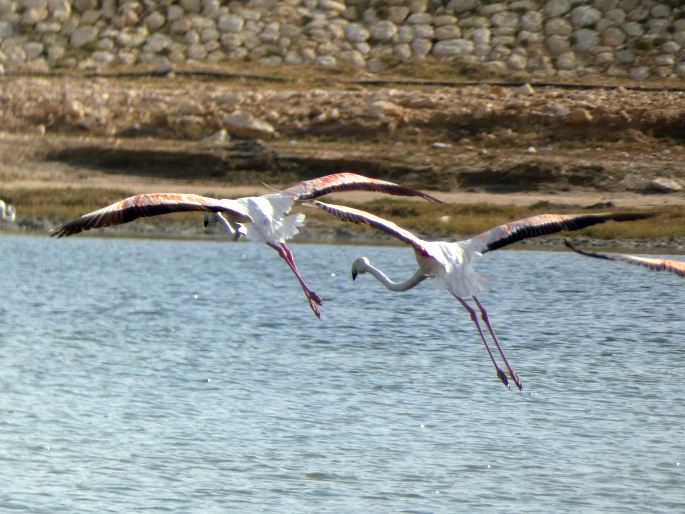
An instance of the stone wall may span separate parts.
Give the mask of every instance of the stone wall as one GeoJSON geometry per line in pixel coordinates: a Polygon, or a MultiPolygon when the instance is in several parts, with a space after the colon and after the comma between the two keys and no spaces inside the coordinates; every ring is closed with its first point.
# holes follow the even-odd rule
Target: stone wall
{"type": "Polygon", "coordinates": [[[0,0],[0,62],[5,70],[46,70],[58,67],[84,69],[137,64],[165,67],[180,63],[212,63],[253,61],[271,65],[311,64],[323,67],[355,66],[375,73],[394,63],[431,58],[482,65],[491,72],[524,76],[572,78],[590,75],[627,76],[640,80],[652,77],[678,79],[685,77],[685,7],[680,0],[533,0],[498,2],[471,0],[250,0],[239,1],[195,0],[0,0]]]}

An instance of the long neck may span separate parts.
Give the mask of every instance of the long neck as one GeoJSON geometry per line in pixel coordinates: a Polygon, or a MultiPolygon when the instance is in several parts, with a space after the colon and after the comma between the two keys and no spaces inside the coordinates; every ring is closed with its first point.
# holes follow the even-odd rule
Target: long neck
{"type": "Polygon", "coordinates": [[[216,218],[218,221],[224,228],[228,234],[234,241],[238,239],[240,235],[239,227],[233,225],[221,212],[216,212],[216,218]]]}
{"type": "Polygon", "coordinates": [[[416,286],[428,277],[419,268],[414,275],[404,282],[395,282],[393,281],[379,269],[368,263],[364,268],[388,289],[394,291],[406,291],[416,286]]]}

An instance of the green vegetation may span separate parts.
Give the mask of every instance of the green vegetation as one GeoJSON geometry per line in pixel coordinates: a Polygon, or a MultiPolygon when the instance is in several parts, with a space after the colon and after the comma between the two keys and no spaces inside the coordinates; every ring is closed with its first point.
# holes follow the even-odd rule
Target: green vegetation
{"type": "Polygon", "coordinates": [[[129,195],[129,193],[122,190],[118,190],[91,188],[67,188],[61,189],[47,188],[39,189],[17,189],[10,191],[14,204],[19,207],[21,217],[27,218],[46,219],[64,221],[112,203],[129,195]]]}
{"type": "MultiPolygon", "coordinates": [[[[59,224],[91,211],[99,209],[136,193],[131,191],[95,188],[44,188],[40,189],[16,189],[11,191],[11,196],[19,212],[19,219],[32,219],[37,221],[40,227],[42,220],[47,227],[54,228],[59,224]]],[[[176,227],[189,227],[193,226],[201,228],[201,218],[195,213],[178,213],[167,216],[148,218],[145,223],[160,227],[169,226],[171,218],[176,227]]]]}
{"type": "MultiPolygon", "coordinates": [[[[532,215],[552,212],[561,213],[604,212],[608,209],[585,209],[581,207],[555,206],[543,203],[527,206],[483,204],[437,204],[411,200],[393,199],[376,200],[360,203],[345,202],[345,204],[370,212],[391,220],[404,227],[430,238],[455,239],[479,233],[494,226],[532,215]]],[[[15,204],[21,206],[21,217],[48,220],[52,226],[105,206],[135,193],[131,191],[94,188],[46,188],[42,189],[19,189],[11,191],[15,204]]],[[[610,222],[572,233],[597,239],[644,240],[685,236],[685,210],[678,207],[662,207],[654,210],[655,218],[625,223],[610,222]]],[[[163,232],[170,232],[174,228],[197,228],[197,234],[201,233],[200,218],[197,213],[179,213],[173,215],[146,219],[147,224],[169,228],[163,232]]],[[[342,226],[342,222],[336,222],[331,216],[317,209],[309,208],[304,211],[309,219],[320,225],[342,226]]],[[[368,229],[344,223],[346,229],[363,231],[368,229]]],[[[207,190],[197,193],[212,195],[207,190]]]]}
{"type": "MultiPolygon", "coordinates": [[[[465,237],[482,232],[495,226],[528,216],[546,213],[583,213],[617,211],[626,209],[589,209],[576,206],[561,206],[539,205],[523,206],[484,204],[437,204],[395,199],[384,199],[361,203],[346,203],[348,205],[377,214],[419,234],[437,238],[452,239],[465,237]]],[[[685,236],[685,210],[679,207],[662,207],[649,210],[656,214],[653,218],[631,222],[619,223],[611,222],[572,232],[573,234],[598,239],[647,240],[685,236]]],[[[308,210],[307,217],[323,220],[329,215],[308,210]]]]}

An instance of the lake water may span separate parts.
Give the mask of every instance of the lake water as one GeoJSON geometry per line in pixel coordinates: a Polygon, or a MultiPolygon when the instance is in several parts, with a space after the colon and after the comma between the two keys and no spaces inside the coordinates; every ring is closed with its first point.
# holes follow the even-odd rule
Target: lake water
{"type": "Polygon", "coordinates": [[[354,256],[367,255],[396,279],[408,278],[416,269],[412,252],[405,248],[292,245],[308,283],[325,298],[322,321],[314,317],[287,266],[266,245],[210,242],[0,236],[3,264],[0,285],[0,512],[109,512],[510,512],[533,513],[566,512],[685,512],[685,283],[678,277],[558,252],[499,251],[480,259],[478,269],[493,276],[493,290],[481,297],[512,363],[525,383],[524,393],[500,385],[468,315],[449,294],[426,283],[404,294],[387,291],[368,274],[352,283],[348,272],[354,256]]]}

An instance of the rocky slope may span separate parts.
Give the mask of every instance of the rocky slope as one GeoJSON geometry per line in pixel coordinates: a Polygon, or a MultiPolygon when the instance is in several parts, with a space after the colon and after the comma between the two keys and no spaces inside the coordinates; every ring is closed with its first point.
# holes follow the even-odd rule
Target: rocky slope
{"type": "MultiPolygon", "coordinates": [[[[91,159],[129,162],[133,168],[150,163],[152,155],[125,149],[120,156],[112,142],[147,139],[180,141],[201,148],[193,153],[218,154],[232,145],[243,158],[243,162],[218,160],[215,166],[237,177],[236,171],[267,169],[303,174],[349,166],[386,176],[409,179],[413,184],[443,190],[467,188],[496,192],[562,190],[578,187],[608,191],[679,192],[685,180],[682,140],[685,136],[685,92],[617,88],[575,89],[548,87],[487,85],[373,87],[351,81],[336,88],[300,89],[295,83],[273,86],[235,81],[203,81],[169,78],[125,82],[120,79],[15,78],[5,80],[0,87],[0,125],[7,131],[43,135],[56,134],[102,138],[104,147],[113,147],[93,157],[85,148],[50,153],[49,158],[76,162],[80,153],[91,159]],[[262,140],[251,146],[250,139],[262,140]]],[[[188,165],[177,155],[180,171],[188,165]]]]}

